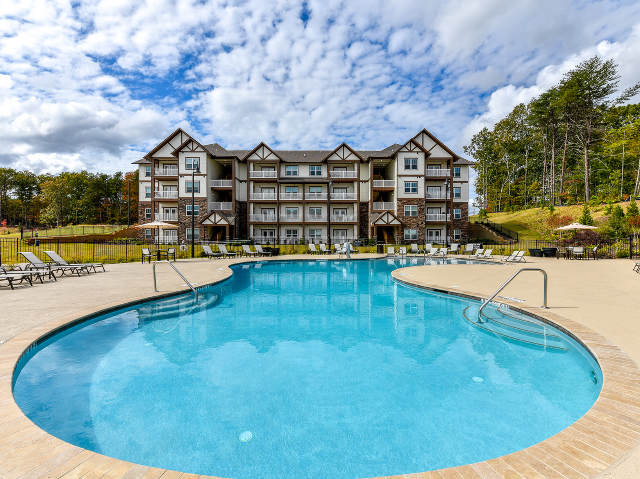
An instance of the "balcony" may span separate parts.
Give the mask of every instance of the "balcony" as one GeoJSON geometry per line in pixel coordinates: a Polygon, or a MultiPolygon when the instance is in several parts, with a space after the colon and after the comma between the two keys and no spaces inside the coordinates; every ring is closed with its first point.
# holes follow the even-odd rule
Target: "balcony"
{"type": "Polygon", "coordinates": [[[451,216],[450,214],[426,214],[426,222],[430,223],[441,222],[449,221],[451,216]]]}
{"type": "Polygon", "coordinates": [[[451,175],[451,170],[449,169],[427,169],[425,173],[425,177],[430,178],[439,178],[450,177],[451,175]]]}
{"type": "Polygon", "coordinates": [[[251,192],[249,196],[250,196],[250,200],[255,201],[261,201],[276,200],[278,195],[274,192],[260,193],[255,193],[251,192]]]}
{"type": "Polygon", "coordinates": [[[211,180],[211,185],[209,185],[213,188],[232,188],[233,186],[233,180],[211,180]]]}
{"type": "Polygon", "coordinates": [[[160,169],[159,168],[155,168],[154,172],[154,176],[159,177],[179,176],[178,175],[178,167],[166,168],[167,167],[160,169]]]}
{"type": "Polygon", "coordinates": [[[346,201],[352,200],[353,201],[357,200],[357,193],[331,193],[331,200],[346,201]]]}
{"type": "Polygon", "coordinates": [[[441,191],[439,192],[428,192],[425,194],[425,198],[428,199],[435,199],[446,200],[447,198],[445,193],[441,191]]]}
{"type": "Polygon", "coordinates": [[[231,202],[209,202],[209,211],[218,210],[225,211],[232,210],[233,208],[233,203],[231,202]]]}
{"type": "Polygon", "coordinates": [[[326,201],[327,199],[327,193],[317,193],[313,192],[315,193],[306,193],[305,196],[305,200],[307,201],[322,200],[326,201]]]}
{"type": "Polygon", "coordinates": [[[280,222],[296,222],[301,223],[302,221],[302,216],[300,215],[280,215],[280,222]]]}
{"type": "Polygon", "coordinates": [[[336,215],[331,215],[330,219],[332,223],[347,222],[357,222],[357,215],[350,214],[342,215],[343,214],[340,214],[336,215]]]}
{"type": "Polygon", "coordinates": [[[249,178],[254,179],[273,178],[277,178],[277,173],[274,169],[274,171],[265,170],[261,171],[255,170],[250,170],[249,173],[249,178]]]}
{"type": "Polygon", "coordinates": [[[250,214],[249,217],[249,221],[252,222],[276,222],[277,220],[276,215],[274,214],[268,214],[264,213],[264,214],[260,213],[262,214],[250,214]]]}
{"type": "Polygon", "coordinates": [[[395,188],[395,180],[373,180],[373,188],[377,188],[386,189],[395,188]]]}
{"type": "Polygon", "coordinates": [[[355,171],[330,171],[329,174],[330,174],[330,178],[335,178],[342,179],[340,178],[349,179],[356,179],[357,177],[357,172],[355,171]]]}
{"type": "Polygon", "coordinates": [[[305,222],[326,222],[327,220],[327,216],[325,215],[312,215],[310,214],[305,217],[305,222]]]}
{"type": "Polygon", "coordinates": [[[302,197],[302,193],[288,193],[286,192],[282,193],[281,191],[280,196],[280,200],[302,200],[303,196],[302,197]]]}
{"type": "Polygon", "coordinates": [[[373,202],[373,211],[395,210],[395,202],[373,202]]]}
{"type": "Polygon", "coordinates": [[[164,221],[162,222],[171,221],[178,221],[178,217],[177,213],[155,213],[154,216],[155,221],[164,221]]]}
{"type": "Polygon", "coordinates": [[[154,198],[159,199],[177,199],[178,197],[178,191],[157,191],[157,189],[154,193],[154,198]]]}

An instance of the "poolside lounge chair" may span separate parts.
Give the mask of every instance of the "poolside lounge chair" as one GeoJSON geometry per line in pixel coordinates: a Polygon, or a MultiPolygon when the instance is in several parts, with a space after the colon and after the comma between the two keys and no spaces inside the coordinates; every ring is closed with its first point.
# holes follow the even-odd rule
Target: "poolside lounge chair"
{"type": "Polygon", "coordinates": [[[256,256],[259,254],[256,250],[256,252],[252,251],[251,250],[249,245],[242,245],[242,248],[245,256],[256,256]]]}
{"type": "Polygon", "coordinates": [[[64,275],[66,270],[72,274],[75,273],[79,276],[83,270],[89,273],[87,266],[63,266],[50,263],[45,263],[32,253],[30,252],[17,252],[21,255],[31,264],[28,264],[26,269],[31,270],[37,270],[46,271],[52,274],[56,271],[61,271],[64,275]]]}
{"type": "Polygon", "coordinates": [[[467,244],[464,249],[463,254],[473,255],[473,244],[467,244]]]}
{"type": "Polygon", "coordinates": [[[229,258],[238,256],[237,255],[237,253],[233,252],[229,252],[226,248],[226,246],[222,244],[218,245],[219,249],[223,256],[224,257],[229,257],[229,258]]]}
{"type": "Polygon", "coordinates": [[[520,251],[515,250],[508,256],[501,258],[501,261],[509,262],[513,260],[519,252],[520,251]]]}
{"type": "Polygon", "coordinates": [[[176,261],[176,253],[175,248],[168,248],[168,250],[164,252],[160,252],[160,256],[163,257],[165,257],[167,261],[169,261],[171,256],[173,256],[173,260],[176,261]]]}
{"type": "Polygon", "coordinates": [[[316,249],[315,244],[311,243],[310,243],[309,246],[309,254],[317,254],[320,252],[316,249]]]}
{"type": "Polygon", "coordinates": [[[518,253],[514,258],[514,259],[509,262],[526,262],[526,260],[524,256],[525,255],[525,251],[518,251],[518,253]]]}
{"type": "Polygon", "coordinates": [[[426,254],[426,257],[431,258],[437,255],[438,253],[438,248],[430,248],[430,252],[426,254]]]}
{"type": "Polygon", "coordinates": [[[104,273],[106,271],[102,263],[69,263],[66,261],[55,252],[53,251],[43,251],[55,264],[62,266],[66,266],[87,267],[87,271],[90,267],[94,272],[98,272],[96,268],[101,267],[104,273]]]}
{"type": "Polygon", "coordinates": [[[410,253],[414,255],[414,256],[418,254],[424,254],[425,250],[419,248],[417,244],[412,244],[410,245],[411,249],[410,253]]]}
{"type": "Polygon", "coordinates": [[[141,253],[142,259],[142,263],[144,263],[146,257],[147,258],[148,258],[149,263],[151,262],[151,258],[155,256],[155,255],[151,253],[149,248],[142,248],[141,253]]]}
{"type": "MultiPolygon", "coordinates": [[[[26,280],[32,286],[33,277],[40,280],[41,284],[43,281],[42,276],[49,273],[44,273],[36,271],[8,270],[0,266],[0,280],[7,281],[12,290],[14,287],[14,282],[17,281],[21,283],[26,280]]],[[[56,280],[55,275],[50,275],[56,280]]]]}
{"type": "Polygon", "coordinates": [[[447,255],[448,253],[448,248],[444,247],[446,248],[442,248],[439,250],[438,251],[435,256],[441,256],[443,257],[447,255]]]}
{"type": "Polygon", "coordinates": [[[359,250],[354,247],[351,243],[349,243],[350,251],[351,254],[359,254],[360,252],[359,250]]]}
{"type": "Polygon", "coordinates": [[[484,253],[484,249],[479,249],[477,250],[476,250],[475,254],[471,255],[470,256],[470,257],[481,258],[484,253]]]}
{"type": "Polygon", "coordinates": [[[256,250],[259,255],[262,256],[271,256],[271,251],[265,251],[263,250],[261,245],[255,245],[256,250]]]}
{"type": "Polygon", "coordinates": [[[492,253],[493,249],[486,249],[482,256],[480,256],[481,258],[486,259],[493,258],[492,253]]]}
{"type": "Polygon", "coordinates": [[[392,255],[390,256],[395,256],[395,251],[394,247],[387,247],[387,256],[392,255]]]}
{"type": "Polygon", "coordinates": [[[331,251],[326,249],[326,245],[322,243],[318,245],[322,254],[330,254],[331,252],[331,251]]]}
{"type": "Polygon", "coordinates": [[[401,256],[406,256],[407,254],[407,248],[405,247],[399,247],[397,252],[396,255],[401,256]]]}
{"type": "Polygon", "coordinates": [[[458,254],[459,250],[459,244],[457,243],[452,243],[451,246],[450,253],[453,254],[453,253],[458,254]]]}

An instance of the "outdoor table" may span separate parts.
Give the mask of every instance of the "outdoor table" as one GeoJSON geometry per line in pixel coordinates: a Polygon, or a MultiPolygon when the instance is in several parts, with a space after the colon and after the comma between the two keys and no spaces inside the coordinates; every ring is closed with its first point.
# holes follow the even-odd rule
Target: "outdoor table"
{"type": "Polygon", "coordinates": [[[161,253],[165,250],[161,249],[152,249],[154,250],[150,250],[155,253],[157,258],[157,261],[161,261],[161,253]]]}

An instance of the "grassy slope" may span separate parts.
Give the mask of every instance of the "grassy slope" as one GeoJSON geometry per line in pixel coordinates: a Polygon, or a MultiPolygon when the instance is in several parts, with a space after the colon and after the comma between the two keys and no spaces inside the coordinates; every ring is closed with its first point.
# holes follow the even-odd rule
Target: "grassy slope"
{"type": "MultiPolygon", "coordinates": [[[[542,234],[551,231],[547,221],[550,215],[548,208],[543,209],[539,208],[533,208],[511,213],[504,212],[489,214],[489,220],[519,233],[520,240],[531,240],[542,239],[542,234]]],[[[576,223],[581,214],[583,209],[583,205],[574,205],[570,206],[555,207],[554,215],[559,216],[571,216],[576,223]]],[[[595,221],[596,225],[603,220],[605,204],[591,209],[591,213],[595,221]]],[[[626,210],[629,202],[621,202],[620,205],[626,210]]]]}

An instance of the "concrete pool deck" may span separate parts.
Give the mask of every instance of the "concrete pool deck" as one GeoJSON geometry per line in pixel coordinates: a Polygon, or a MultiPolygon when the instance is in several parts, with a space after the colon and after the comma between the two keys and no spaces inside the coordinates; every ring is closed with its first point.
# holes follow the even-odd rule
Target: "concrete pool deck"
{"type": "MultiPolygon", "coordinates": [[[[523,300],[496,299],[553,321],[572,332],[596,354],[604,373],[603,391],[593,408],[580,420],[557,435],[522,451],[481,463],[437,471],[399,476],[409,478],[548,478],[601,477],[623,479],[640,477],[640,372],[636,365],[640,360],[640,275],[632,271],[634,262],[626,260],[570,261],[542,258],[527,258],[529,263],[502,267],[470,265],[418,266],[394,271],[396,279],[418,286],[485,298],[491,294],[520,267],[542,267],[549,275],[549,311],[542,310],[542,277],[538,272],[523,273],[500,295],[523,300]]],[[[23,415],[13,399],[11,388],[12,373],[18,359],[31,343],[48,332],[73,320],[116,305],[185,289],[183,281],[166,265],[158,265],[158,293],[154,293],[150,264],[128,263],[107,266],[107,273],[92,274],[81,278],[68,276],[31,287],[1,288],[2,310],[0,319],[0,358],[0,479],[68,478],[149,479],[196,479],[197,475],[146,467],[111,458],[68,444],[44,432],[23,415]]],[[[232,273],[227,266],[246,259],[216,260],[178,260],[177,267],[191,282],[203,284],[224,280],[232,273]]],[[[314,256],[301,255],[275,258],[289,260],[318,258],[314,256]]],[[[359,254],[352,259],[374,258],[379,256],[359,254]]]]}

